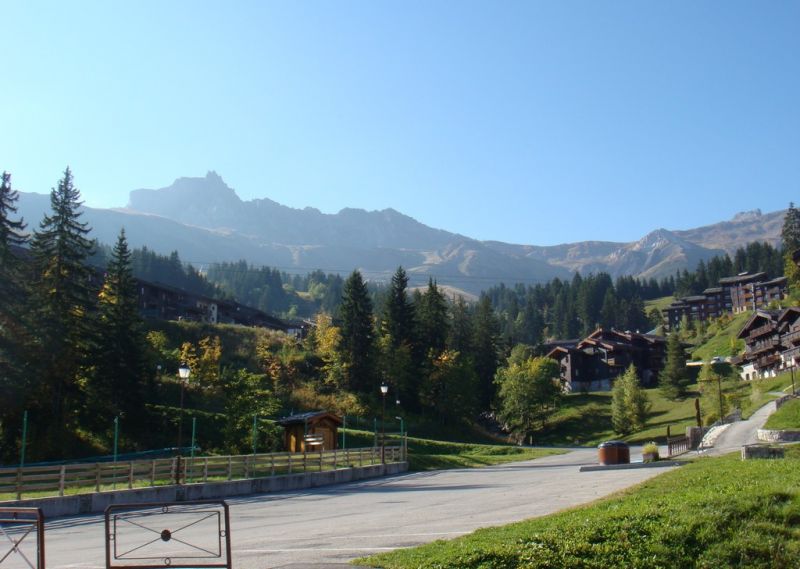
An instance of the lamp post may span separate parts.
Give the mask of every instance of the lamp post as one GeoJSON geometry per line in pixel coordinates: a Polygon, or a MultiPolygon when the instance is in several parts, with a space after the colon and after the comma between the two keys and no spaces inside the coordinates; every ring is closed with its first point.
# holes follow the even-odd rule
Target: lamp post
{"type": "Polygon", "coordinates": [[[189,366],[183,361],[178,368],[178,373],[180,380],[181,387],[180,394],[180,409],[178,433],[178,452],[180,455],[182,442],[182,421],[184,406],[184,392],[186,383],[191,373],[189,366]]]}
{"type": "Polygon", "coordinates": [[[389,386],[384,381],[380,387],[382,398],[381,436],[381,463],[385,465],[385,418],[386,396],[388,392],[389,386]]]}
{"type": "Polygon", "coordinates": [[[404,426],[404,421],[402,417],[396,416],[395,418],[400,421],[400,425],[401,447],[401,459],[402,461],[405,454],[405,447],[404,426]]]}

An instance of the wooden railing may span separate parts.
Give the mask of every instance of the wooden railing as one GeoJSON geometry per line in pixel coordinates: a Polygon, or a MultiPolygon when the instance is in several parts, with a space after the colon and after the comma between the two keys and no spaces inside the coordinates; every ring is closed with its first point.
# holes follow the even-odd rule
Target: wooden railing
{"type": "MultiPolygon", "coordinates": [[[[38,497],[96,492],[127,488],[159,486],[173,484],[233,480],[351,468],[381,464],[381,447],[370,447],[303,453],[277,453],[228,456],[180,457],[142,461],[72,464],[15,468],[0,468],[0,501],[14,497],[19,501],[25,495],[38,497]]],[[[404,446],[385,446],[383,460],[387,463],[401,462],[405,459],[404,446]]]]}
{"type": "Polygon", "coordinates": [[[752,339],[767,333],[775,332],[775,324],[767,324],[759,327],[751,331],[748,335],[747,339],[752,339]]]}
{"type": "Polygon", "coordinates": [[[684,436],[677,437],[667,437],[667,450],[668,448],[667,456],[672,457],[690,451],[690,441],[688,437],[684,436]]]}

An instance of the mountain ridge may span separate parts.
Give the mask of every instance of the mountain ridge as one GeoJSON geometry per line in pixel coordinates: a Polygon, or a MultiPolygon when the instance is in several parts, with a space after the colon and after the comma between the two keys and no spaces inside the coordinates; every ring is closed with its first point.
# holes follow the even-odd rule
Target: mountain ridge
{"type": "MultiPolygon", "coordinates": [[[[374,211],[346,207],[331,215],[312,207],[296,209],[263,197],[245,201],[213,170],[204,177],[184,177],[163,188],[133,190],[126,208],[100,209],[84,207],[85,217],[99,241],[112,244],[123,224],[132,247],[146,246],[163,254],[177,249],[183,258],[197,264],[244,259],[253,264],[268,265],[292,272],[304,272],[316,269],[346,273],[359,268],[369,280],[387,280],[399,264],[407,269],[412,284],[421,284],[431,277],[448,286],[474,293],[494,284],[533,283],[571,277],[573,273],[609,272],[612,276],[629,275],[645,278],[661,278],[684,268],[693,269],[697,263],[756,240],[778,244],[784,211],[763,214],[760,210],[745,211],[728,220],[688,230],[655,229],[634,242],[590,241],[543,246],[484,241],[427,226],[392,208],[374,211]]],[[[48,195],[20,193],[20,213],[35,223],[49,207],[48,195]]]]}

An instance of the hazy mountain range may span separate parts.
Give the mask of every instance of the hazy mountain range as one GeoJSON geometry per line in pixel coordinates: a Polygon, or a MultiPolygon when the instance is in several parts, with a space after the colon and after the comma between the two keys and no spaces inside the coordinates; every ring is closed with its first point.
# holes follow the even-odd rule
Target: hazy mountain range
{"type": "MultiPolygon", "coordinates": [[[[555,277],[570,278],[574,271],[585,273],[605,271],[614,276],[626,274],[660,278],[683,268],[693,269],[698,262],[757,240],[778,244],[785,211],[763,214],[758,210],[739,214],[731,220],[686,231],[657,229],[633,243],[590,241],[553,246],[518,245],[492,241],[480,241],[425,225],[392,209],[373,211],[347,208],[336,214],[325,214],[314,208],[294,209],[264,198],[244,202],[214,171],[201,178],[180,178],[167,188],[133,190],[127,208],[111,209],[85,208],[84,218],[93,229],[92,235],[104,243],[112,244],[123,225],[133,247],[144,247],[165,254],[177,249],[183,259],[201,267],[215,261],[246,260],[253,264],[274,266],[286,271],[305,273],[317,269],[345,274],[358,267],[368,279],[386,280],[400,264],[407,269],[413,283],[426,282],[429,274],[441,283],[473,293],[503,281],[507,284],[544,282],[555,277]]],[[[49,195],[20,193],[20,212],[32,228],[49,208],[49,195]]]]}

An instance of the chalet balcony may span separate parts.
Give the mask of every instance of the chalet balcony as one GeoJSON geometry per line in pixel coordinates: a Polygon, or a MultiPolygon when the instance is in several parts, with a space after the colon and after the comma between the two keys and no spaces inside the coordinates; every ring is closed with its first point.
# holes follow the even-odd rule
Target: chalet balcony
{"type": "Polygon", "coordinates": [[[757,356],[758,354],[762,354],[766,352],[773,351],[779,344],[779,340],[776,338],[775,338],[762,342],[760,342],[753,346],[748,346],[745,353],[749,356],[757,356]]]}
{"type": "Polygon", "coordinates": [[[767,324],[751,331],[749,335],[747,336],[747,340],[750,340],[766,334],[771,334],[775,332],[775,328],[773,324],[767,324]]]}
{"type": "Polygon", "coordinates": [[[765,357],[759,358],[756,362],[756,367],[760,369],[771,367],[782,362],[780,354],[774,354],[765,357]]]}
{"type": "Polygon", "coordinates": [[[790,345],[800,344],[800,330],[788,333],[781,336],[781,342],[785,345],[790,345]]]}
{"type": "Polygon", "coordinates": [[[800,347],[796,347],[785,351],[781,353],[785,366],[800,365],[800,347]]]}

